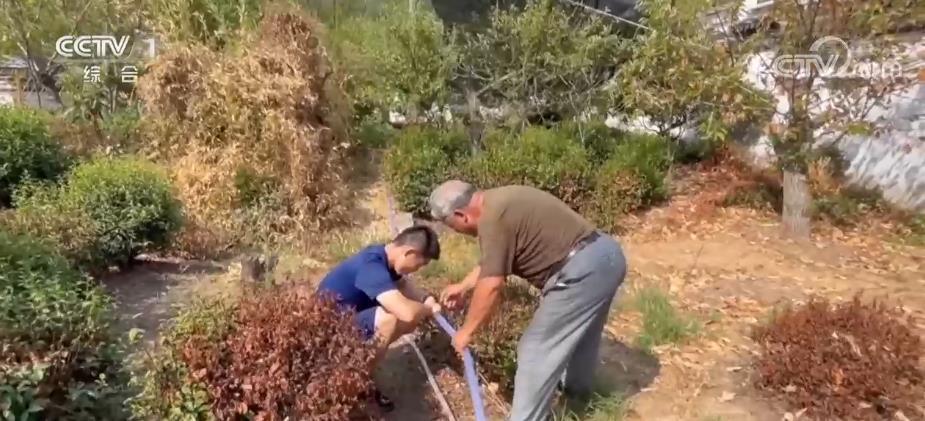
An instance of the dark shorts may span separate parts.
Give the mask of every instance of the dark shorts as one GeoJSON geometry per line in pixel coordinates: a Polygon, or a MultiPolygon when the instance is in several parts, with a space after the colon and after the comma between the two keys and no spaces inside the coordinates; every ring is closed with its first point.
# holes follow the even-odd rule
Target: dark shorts
{"type": "Polygon", "coordinates": [[[354,318],[356,326],[360,328],[362,336],[365,340],[369,340],[373,338],[375,333],[375,318],[376,310],[380,307],[374,306],[357,312],[354,318]]]}

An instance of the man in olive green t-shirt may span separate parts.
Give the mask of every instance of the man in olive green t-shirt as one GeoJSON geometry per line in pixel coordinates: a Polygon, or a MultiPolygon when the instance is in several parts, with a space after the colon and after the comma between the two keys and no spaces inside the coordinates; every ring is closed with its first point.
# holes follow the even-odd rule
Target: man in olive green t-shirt
{"type": "Polygon", "coordinates": [[[508,186],[482,191],[463,181],[450,180],[433,190],[429,200],[432,216],[458,232],[479,238],[480,262],[461,282],[447,286],[440,298],[448,308],[460,308],[465,293],[474,290],[465,321],[452,341],[457,351],[462,351],[498,304],[502,285],[508,275],[515,275],[523,278],[542,291],[540,304],[518,345],[514,395],[511,421],[544,420],[550,415],[551,399],[557,385],[563,380],[566,394],[587,396],[591,391],[593,376],[599,360],[598,352],[602,333],[613,298],[626,273],[626,261],[620,245],[610,236],[597,231],[594,226],[551,194],[527,186],[508,186]]]}

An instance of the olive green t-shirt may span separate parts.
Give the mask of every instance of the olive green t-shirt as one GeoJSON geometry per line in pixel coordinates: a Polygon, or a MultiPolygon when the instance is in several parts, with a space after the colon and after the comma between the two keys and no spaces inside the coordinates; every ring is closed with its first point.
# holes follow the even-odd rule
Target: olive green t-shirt
{"type": "Polygon", "coordinates": [[[480,269],[482,277],[515,275],[525,279],[538,288],[542,288],[553,265],[564,259],[577,242],[594,231],[594,226],[552,194],[532,187],[512,185],[484,191],[483,207],[478,226],[478,236],[480,248],[480,269]]]}

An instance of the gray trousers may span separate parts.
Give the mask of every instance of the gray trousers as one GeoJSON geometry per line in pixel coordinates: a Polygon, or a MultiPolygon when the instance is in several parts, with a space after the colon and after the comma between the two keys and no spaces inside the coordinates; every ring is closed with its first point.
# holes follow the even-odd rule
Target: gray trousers
{"type": "Polygon", "coordinates": [[[565,391],[571,395],[588,395],[592,391],[594,374],[598,364],[600,342],[612,301],[627,272],[626,260],[618,241],[603,233],[600,237],[575,254],[560,271],[546,281],[540,305],[518,344],[516,373],[510,421],[545,421],[551,414],[551,400],[558,382],[564,378],[565,391]]]}

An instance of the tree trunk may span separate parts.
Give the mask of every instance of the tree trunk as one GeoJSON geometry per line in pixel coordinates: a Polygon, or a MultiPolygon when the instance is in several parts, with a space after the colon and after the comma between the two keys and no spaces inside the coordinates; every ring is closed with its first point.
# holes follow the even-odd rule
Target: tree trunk
{"type": "Polygon", "coordinates": [[[810,210],[812,199],[806,176],[797,172],[790,170],[784,170],[783,187],[783,198],[782,221],[784,235],[796,239],[808,239],[810,236],[810,210]]]}
{"type": "Polygon", "coordinates": [[[473,90],[467,90],[466,95],[468,132],[470,143],[471,153],[474,155],[480,152],[482,148],[482,139],[484,127],[479,112],[479,108],[480,104],[477,96],[473,90]]]}

